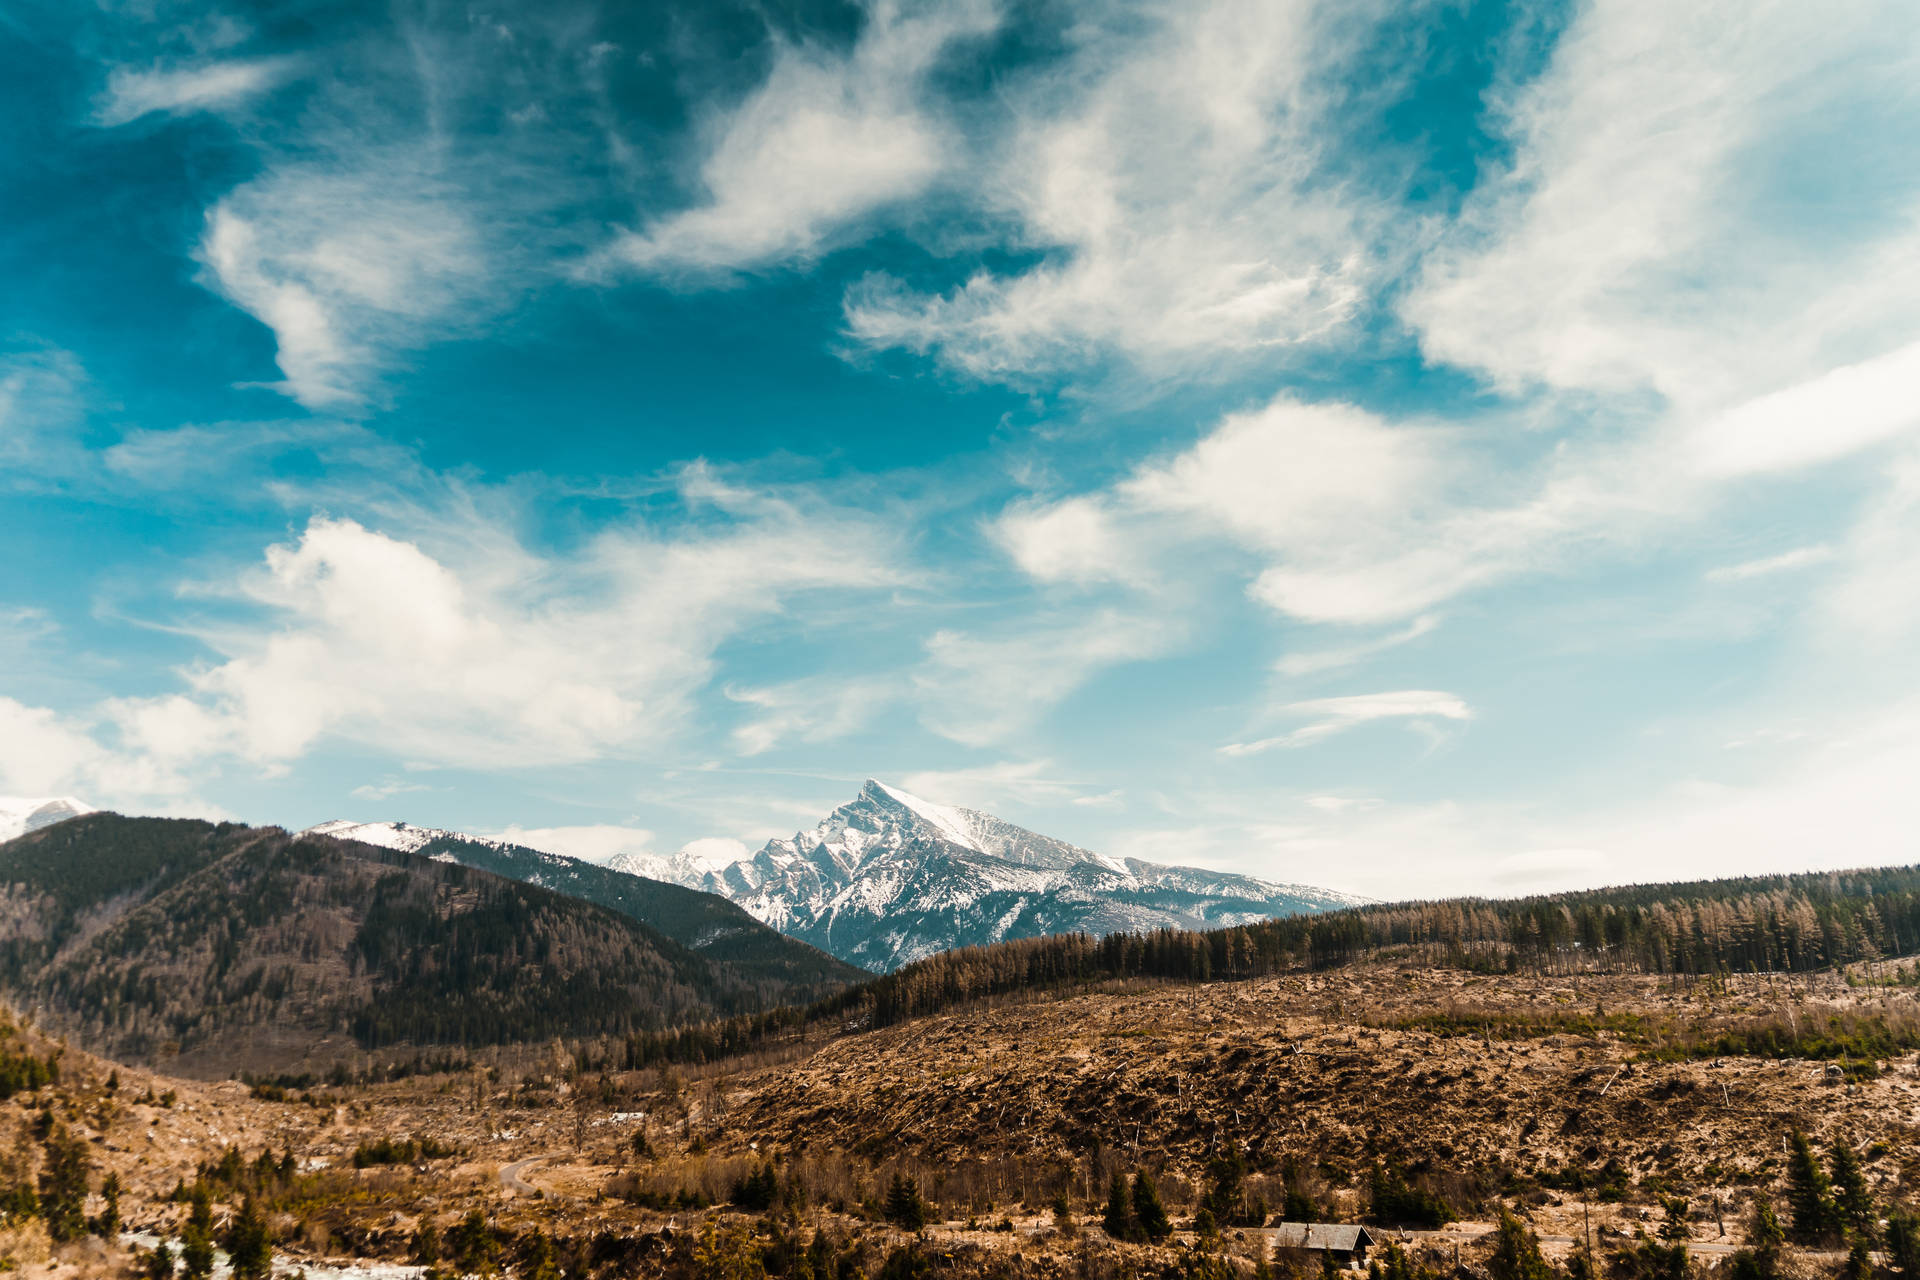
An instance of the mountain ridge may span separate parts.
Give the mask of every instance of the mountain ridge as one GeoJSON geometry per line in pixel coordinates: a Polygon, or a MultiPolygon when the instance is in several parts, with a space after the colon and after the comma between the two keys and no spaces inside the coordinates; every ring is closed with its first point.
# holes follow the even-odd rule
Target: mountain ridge
{"type": "Polygon", "coordinates": [[[700,888],[499,839],[393,821],[364,823],[339,818],[306,829],[299,834],[349,840],[473,868],[582,899],[635,919],[697,952],[752,963],[758,972],[780,975],[795,986],[795,998],[812,998],[870,975],[806,943],[776,931],[725,897],[700,888]]]}
{"type": "MultiPolygon", "coordinates": [[[[45,827],[0,845],[0,991],[81,1042],[128,1061],[163,1062],[186,1074],[279,1069],[404,1045],[474,1047],[584,1036],[617,1036],[760,1010],[817,996],[821,983],[757,969],[740,947],[704,955],[630,915],[576,896],[419,853],[234,824],[95,813],[45,827]]],[[[800,946],[752,925],[786,951],[800,946]]]]}
{"type": "Polygon", "coordinates": [[[870,778],[853,801],[834,809],[815,829],[772,840],[752,857],[715,868],[683,855],[617,854],[607,865],[725,896],[768,925],[865,968],[883,973],[950,948],[1069,932],[1145,932],[1160,928],[1203,928],[1363,904],[1365,898],[1307,885],[1276,883],[1234,873],[1111,857],[1045,836],[981,811],[931,802],[870,778]]]}

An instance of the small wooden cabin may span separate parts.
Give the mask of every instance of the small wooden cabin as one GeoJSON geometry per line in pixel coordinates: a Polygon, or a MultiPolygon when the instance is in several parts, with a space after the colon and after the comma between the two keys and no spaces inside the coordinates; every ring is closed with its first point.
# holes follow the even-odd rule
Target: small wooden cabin
{"type": "Polygon", "coordinates": [[[1267,1229],[1268,1242],[1276,1249],[1296,1249],[1318,1254],[1330,1254],[1337,1265],[1343,1267],[1362,1267],[1366,1266],[1368,1251],[1377,1243],[1366,1227],[1355,1224],[1315,1223],[1279,1223],[1267,1229]]]}

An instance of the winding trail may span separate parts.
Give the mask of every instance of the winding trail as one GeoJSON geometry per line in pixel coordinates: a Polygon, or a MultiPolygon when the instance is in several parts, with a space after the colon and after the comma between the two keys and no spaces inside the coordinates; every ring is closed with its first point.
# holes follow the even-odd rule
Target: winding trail
{"type": "Polygon", "coordinates": [[[551,1154],[542,1154],[524,1158],[504,1166],[499,1170],[499,1180],[503,1189],[509,1194],[529,1195],[542,1194],[539,1189],[524,1179],[523,1173],[532,1167],[552,1158],[551,1154]]]}

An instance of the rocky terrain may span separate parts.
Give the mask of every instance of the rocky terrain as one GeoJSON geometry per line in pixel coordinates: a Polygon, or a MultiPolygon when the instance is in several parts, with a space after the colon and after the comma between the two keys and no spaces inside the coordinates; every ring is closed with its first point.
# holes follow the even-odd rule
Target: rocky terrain
{"type": "MultiPolygon", "coordinates": [[[[1388,1166],[1445,1200],[1457,1222],[1403,1235],[1415,1260],[1439,1270],[1482,1265],[1501,1209],[1516,1211],[1557,1267],[1584,1255],[1631,1259],[1644,1238],[1674,1231],[1674,1204],[1696,1268],[1720,1267],[1745,1242],[1756,1202],[1786,1204],[1787,1135],[1803,1130],[1819,1150],[1852,1150],[1883,1207],[1912,1201],[1920,1173],[1920,1059],[1909,1051],[1870,1061],[1672,1054],[1676,1039],[1783,1013],[1828,1024],[1911,1018],[1915,989],[1739,980],[1681,985],[1631,977],[1534,978],[1384,967],[1250,982],[1124,987],[962,1010],[877,1031],[826,1037],[757,1059],[632,1071],[601,1069],[592,1043],[491,1051],[461,1070],[386,1078],[402,1060],[368,1054],[351,1076],[248,1086],[174,1081],[66,1052],[61,1084],[0,1102],[0,1150],[53,1114],[88,1137],[97,1173],[119,1172],[129,1226],[176,1234],[185,1209],[167,1195],[234,1145],[245,1162],[293,1151],[298,1175],[258,1186],[284,1254],[313,1263],[354,1258],[404,1264],[420,1250],[423,1223],[443,1250],[477,1211],[498,1268],[530,1276],[542,1249],[583,1275],[707,1275],[728,1239],[783,1276],[812,1241],[867,1273],[918,1265],[918,1274],[1124,1276],[1211,1267],[1221,1276],[1292,1265],[1258,1224],[1195,1220],[1222,1158],[1242,1163],[1245,1195],[1278,1214],[1290,1191],[1336,1221],[1368,1218],[1373,1171],[1388,1166]],[[1176,1231],[1165,1243],[1111,1239],[1099,1223],[1108,1181],[1144,1170],[1157,1178],[1176,1231]],[[887,1219],[887,1190],[910,1177],[924,1198],[929,1225],[915,1232],[887,1219]]],[[[1840,1264],[1834,1245],[1791,1251],[1797,1274],[1831,1274],[1840,1264]]],[[[94,1242],[91,1267],[131,1266],[131,1254],[94,1242]]]]}

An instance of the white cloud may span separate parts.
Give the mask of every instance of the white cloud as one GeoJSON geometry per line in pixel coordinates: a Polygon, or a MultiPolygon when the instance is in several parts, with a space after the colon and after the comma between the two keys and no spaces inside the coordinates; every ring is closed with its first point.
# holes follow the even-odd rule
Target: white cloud
{"type": "MultiPolygon", "coordinates": [[[[1115,854],[1223,867],[1273,879],[1322,884],[1389,900],[1476,893],[1521,894],[1607,885],[1911,863],[1920,822],[1920,792],[1909,784],[1920,768],[1920,706],[1903,697],[1872,711],[1829,706],[1815,729],[1780,737],[1762,760],[1739,752],[1724,757],[1728,777],[1693,776],[1650,786],[1630,785],[1594,805],[1574,804],[1542,787],[1522,800],[1454,799],[1429,803],[1378,797],[1350,804],[1337,797],[1197,790],[1181,798],[1193,821],[1132,830],[1105,846],[1115,854]]],[[[1703,766],[1722,762],[1695,753],[1692,762],[1703,766]]]]}
{"type": "Polygon", "coordinates": [[[1483,371],[1510,390],[1536,385],[1659,395],[1690,419],[1878,353],[1920,331],[1920,180],[1911,169],[1909,139],[1920,124],[1910,92],[1920,55],[1906,33],[1911,15],[1897,0],[1818,10],[1784,0],[1717,6],[1616,0],[1579,7],[1538,80],[1496,90],[1496,120],[1513,141],[1512,167],[1487,173],[1402,306],[1428,357],[1483,371]]]}
{"type": "Polygon", "coordinates": [[[56,794],[93,788],[110,758],[86,731],[69,723],[50,709],[28,706],[10,698],[0,697],[0,792],[28,795],[56,794]]]}
{"type": "Polygon", "coordinates": [[[355,170],[280,169],[231,193],[209,212],[199,252],[211,286],[273,330],[284,383],[278,388],[310,408],[344,408],[360,402],[367,381],[390,361],[395,351],[417,344],[425,334],[450,325],[456,307],[477,307],[489,288],[490,259],[482,238],[453,192],[424,174],[428,157],[418,154],[355,170]]]}
{"type": "Polygon", "coordinates": [[[1833,548],[1823,545],[1796,548],[1776,555],[1713,568],[1706,573],[1707,580],[1718,582],[1735,582],[1770,576],[1828,562],[1836,557],[1833,548]]]}
{"type": "Polygon", "coordinates": [[[372,802],[383,802],[397,795],[425,792],[431,790],[426,784],[390,778],[378,784],[365,784],[354,787],[350,794],[355,798],[372,802]]]}
{"type": "Polygon", "coordinates": [[[113,742],[110,717],[103,710],[84,714],[65,713],[0,696],[0,791],[26,795],[74,794],[95,806],[133,812],[225,819],[231,815],[194,795],[194,779],[165,760],[154,757],[134,741],[113,742]]]}
{"type": "Polygon", "coordinates": [[[1134,582],[1144,575],[1137,548],[1130,546],[1112,508],[1096,497],[1076,497],[1049,503],[1032,501],[1014,503],[989,525],[988,535],[1003,548],[1026,574],[1042,582],[1134,582]]]}
{"type": "Polygon", "coordinates": [[[1014,119],[1010,138],[985,149],[971,186],[990,211],[1010,225],[1015,248],[1043,255],[1039,264],[1001,274],[981,273],[951,293],[928,296],[884,275],[871,277],[848,292],[846,310],[850,333],[869,345],[929,352],[976,376],[996,377],[1088,363],[1113,350],[1148,367],[1250,354],[1309,340],[1335,329],[1357,311],[1374,270],[1360,213],[1337,183],[1315,174],[1328,132],[1312,71],[1334,59],[1364,23],[1324,20],[1313,3],[1215,2],[1145,5],[1107,24],[1091,17],[1075,30],[1070,55],[1052,71],[1001,90],[1014,119]]]}
{"type": "Polygon", "coordinates": [[[1038,807],[1063,803],[1084,807],[1099,807],[1118,801],[1119,792],[1091,793],[1084,784],[1068,779],[1049,760],[1015,760],[955,769],[913,771],[891,781],[910,793],[940,803],[997,812],[1005,808],[1038,807]]]}
{"type": "Polygon", "coordinates": [[[729,837],[704,837],[690,840],[677,852],[686,856],[698,864],[712,868],[718,868],[746,858],[751,851],[745,842],[729,837]]]}
{"type": "Polygon", "coordinates": [[[127,701],[113,707],[128,736],[163,758],[190,759],[229,751],[268,768],[297,759],[323,738],[339,738],[427,765],[518,766],[639,753],[681,725],[694,694],[711,679],[720,643],[804,593],[878,591],[901,583],[901,573],[887,562],[890,535],[863,517],[814,510],[776,495],[727,488],[697,469],[682,479],[689,507],[727,503],[726,519],[660,534],[636,527],[608,532],[568,559],[534,555],[477,517],[443,531],[442,553],[346,519],[315,517],[297,540],[269,548],[264,569],[245,575],[225,591],[258,620],[200,631],[224,660],[186,673],[192,694],[127,701]]]}
{"type": "Polygon", "coordinates": [[[1890,463],[1884,490],[1866,504],[1857,522],[1837,551],[1831,580],[1820,584],[1816,598],[1815,623],[1825,657],[1846,662],[1865,661],[1883,675],[1913,670],[1903,662],[1920,641],[1920,588],[1916,582],[1916,566],[1920,566],[1920,452],[1911,451],[1890,463]]]}
{"type": "Polygon", "coordinates": [[[83,465],[77,433],[83,421],[85,372],[73,354],[57,348],[41,347],[0,354],[0,487],[13,487],[30,481],[67,476],[83,465]]]}
{"type": "Polygon", "coordinates": [[[731,736],[736,750],[743,756],[759,755],[790,741],[821,743],[840,739],[865,726],[881,708],[904,697],[908,687],[904,677],[890,675],[870,678],[819,676],[763,687],[728,686],[724,691],[729,700],[757,709],[752,719],[734,729],[731,736]]]}
{"type": "Polygon", "coordinates": [[[124,124],[154,112],[174,114],[215,110],[234,104],[272,88],[286,78],[297,64],[291,58],[243,59],[184,66],[139,68],[122,66],[111,69],[106,88],[96,104],[94,122],[105,127],[124,124]]]}
{"type": "Polygon", "coordinates": [[[1257,409],[1228,415],[1196,444],[1168,460],[1145,463],[1105,492],[1045,503],[1014,503],[994,533],[1029,573],[1043,581],[1092,579],[1109,566],[1126,566],[1121,575],[1140,582],[1147,564],[1164,562],[1190,578],[1195,571],[1193,543],[1226,540],[1263,562],[1247,588],[1254,600],[1305,621],[1364,625],[1412,617],[1475,586],[1552,556],[1574,507],[1591,500],[1579,485],[1557,491],[1544,479],[1534,495],[1506,506],[1477,501],[1470,481],[1497,492],[1503,482],[1476,476],[1471,457],[1455,433],[1433,427],[1397,425],[1346,404],[1306,404],[1284,395],[1257,409]]]}
{"type": "Polygon", "coordinates": [[[617,239],[606,255],[643,270],[724,270],[815,256],[842,227],[878,208],[920,194],[949,168],[956,145],[947,128],[921,106],[927,77],[937,58],[955,42],[991,32],[998,19],[987,0],[935,5],[873,0],[860,36],[849,51],[839,52],[808,44],[781,44],[767,78],[741,105],[709,126],[710,141],[699,173],[708,201],[617,239]]]}
{"type": "Polygon", "coordinates": [[[1466,721],[1472,718],[1472,712],[1466,701],[1451,693],[1425,690],[1406,690],[1299,701],[1275,709],[1280,716],[1308,718],[1310,723],[1280,735],[1254,741],[1232,743],[1218,748],[1223,755],[1234,756],[1258,754],[1272,749],[1305,747],[1368,722],[1388,719],[1427,722],[1438,720],[1466,721]]]}
{"type": "Polygon", "coordinates": [[[1412,642],[1434,631],[1440,624],[1436,615],[1421,615],[1404,629],[1359,644],[1316,650],[1304,650],[1286,654],[1274,664],[1275,671],[1283,676],[1296,678],[1353,665],[1371,656],[1412,642]]]}
{"type": "Polygon", "coordinates": [[[1121,498],[1140,511],[1172,513],[1219,526],[1247,544],[1291,556],[1324,557],[1331,548],[1392,539],[1426,506],[1442,501],[1447,479],[1435,432],[1393,426],[1364,411],[1338,403],[1306,404],[1283,397],[1251,412],[1230,414],[1194,446],[1163,465],[1144,467],[1118,488],[1121,498]]]}
{"type": "Polygon", "coordinates": [[[1805,382],[1749,400],[1705,422],[1691,432],[1684,445],[1698,466],[1711,475],[1735,475],[1779,471],[1834,459],[1880,443],[1920,425],[1920,342],[1915,342],[1869,360],[1829,370],[1805,382]]]}
{"type": "Polygon", "coordinates": [[[1132,612],[1106,607],[1075,617],[1034,617],[1009,626],[974,632],[940,630],[928,639],[926,660],[912,674],[923,723],[940,735],[969,746],[990,746],[1030,730],[1048,711],[1107,668],[1164,654],[1186,633],[1179,617],[1132,612]]]}

